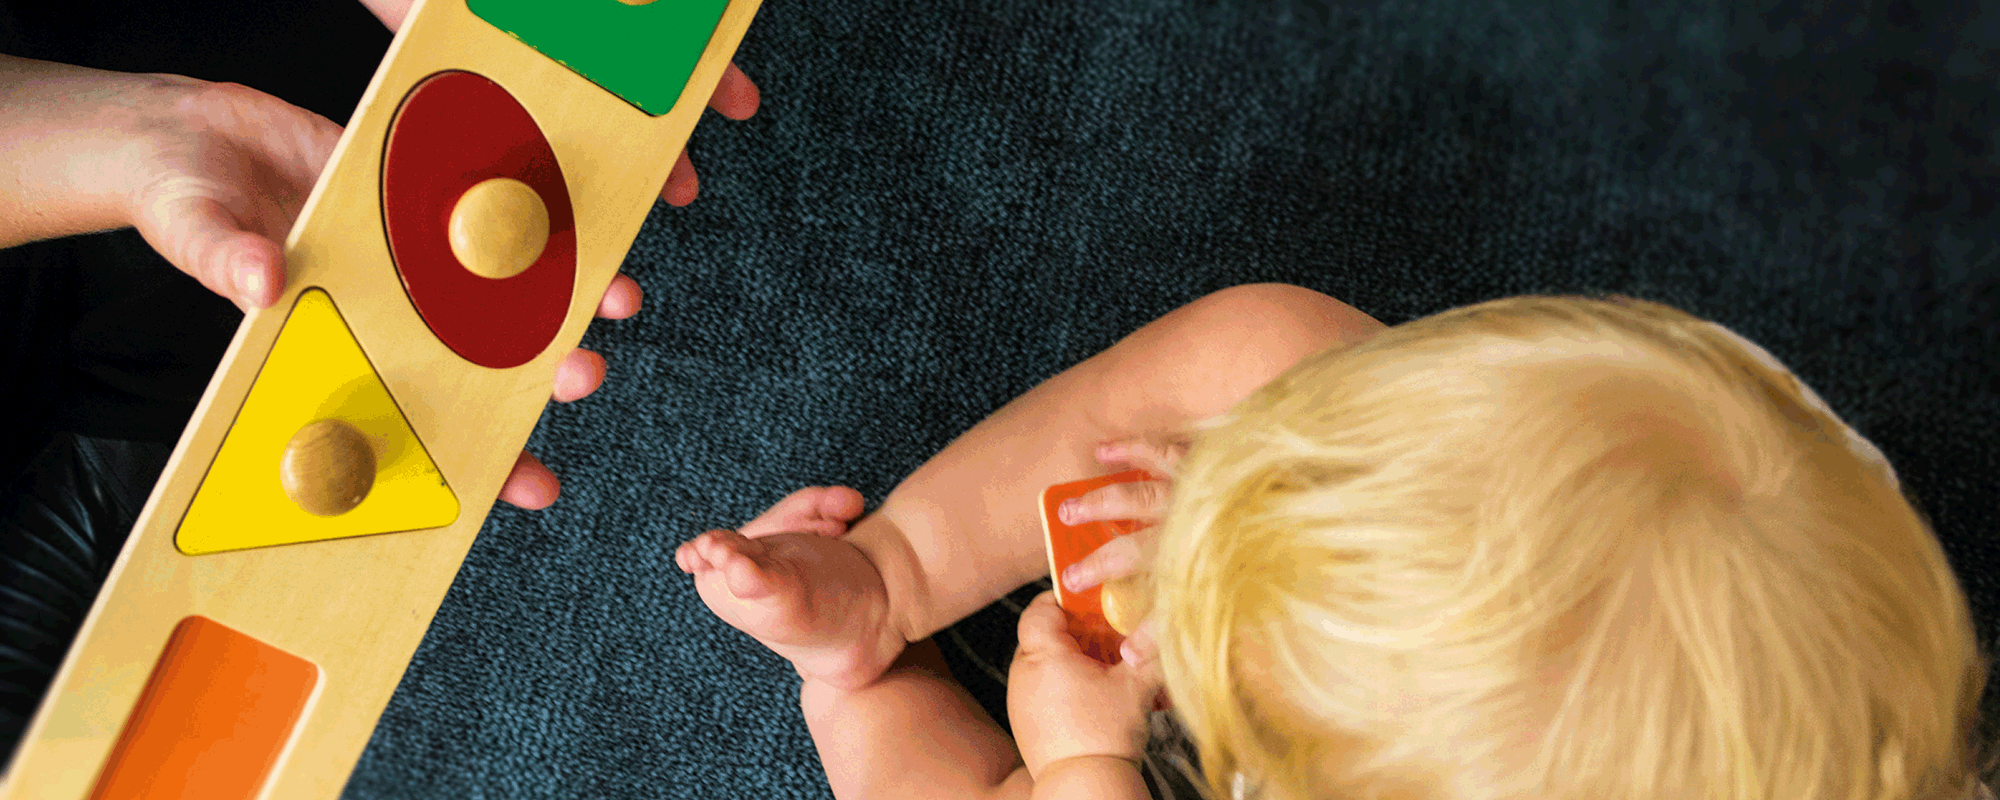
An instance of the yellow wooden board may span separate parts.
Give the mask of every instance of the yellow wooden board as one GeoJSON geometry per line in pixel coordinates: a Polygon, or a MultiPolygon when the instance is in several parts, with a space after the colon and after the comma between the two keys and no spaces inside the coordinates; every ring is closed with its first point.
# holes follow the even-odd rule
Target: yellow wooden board
{"type": "Polygon", "coordinates": [[[447,526],[458,517],[459,503],[325,292],[314,288],[300,294],[177,532],[176,546],[190,555],[447,526]],[[323,419],[343,420],[368,438],[379,464],[373,487],[358,506],[337,516],[316,516],[304,510],[285,494],[279,480],[279,464],[288,442],[302,427],[323,419]]]}

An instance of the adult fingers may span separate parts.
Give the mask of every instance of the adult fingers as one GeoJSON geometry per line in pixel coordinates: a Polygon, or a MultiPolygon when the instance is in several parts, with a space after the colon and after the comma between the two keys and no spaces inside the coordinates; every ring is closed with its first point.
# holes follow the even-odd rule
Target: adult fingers
{"type": "MultiPolygon", "coordinates": [[[[726,68],[710,98],[709,107],[731,119],[742,120],[754,115],[761,103],[761,93],[755,84],[732,62],[726,68]]],[[[663,200],[674,206],[686,206],[695,200],[699,192],[699,180],[685,145],[660,193],[663,200]]]]}
{"type": "Polygon", "coordinates": [[[759,109],[761,98],[759,88],[732,61],[726,68],[710,98],[709,107],[733,120],[743,120],[753,115],[759,109]]]}
{"type": "Polygon", "coordinates": [[[642,304],[643,295],[637,281],[621,273],[614,277],[605,292],[596,311],[596,317],[616,320],[629,318],[638,312],[642,304]]]}
{"type": "Polygon", "coordinates": [[[559,402],[572,402],[587,396],[601,386],[606,374],[606,362],[602,356],[590,350],[577,347],[557,365],[552,397],[559,402]]]}
{"type": "Polygon", "coordinates": [[[523,450],[505,481],[499,494],[500,500],[527,510],[538,510],[548,507],[558,498],[560,488],[558,479],[551,471],[528,452],[523,450]]]}
{"type": "Polygon", "coordinates": [[[815,517],[820,493],[824,491],[824,487],[810,486],[794,491],[751,520],[739,526],[738,531],[744,536],[753,538],[777,533],[796,532],[794,526],[815,517]]]}
{"type": "Polygon", "coordinates": [[[850,522],[859,517],[865,506],[865,498],[858,490],[843,486],[834,486],[829,488],[821,496],[817,511],[821,516],[845,522],[850,522]]]}
{"type": "Polygon", "coordinates": [[[1138,571],[1145,562],[1145,541],[1139,538],[1146,533],[1142,531],[1113,538],[1088,555],[1072,564],[1059,576],[1065,590],[1072,593],[1085,591],[1106,581],[1126,576],[1138,571]]]}
{"type": "Polygon", "coordinates": [[[221,203],[194,186],[180,186],[170,182],[155,190],[155,197],[142,202],[135,224],[142,236],[167,260],[212,291],[247,310],[271,305],[282,291],[284,278],[282,246],[242,227],[221,203]]]}
{"type": "Polygon", "coordinates": [[[661,192],[662,199],[676,207],[685,206],[693,202],[698,194],[699,185],[695,170],[687,151],[683,148],[661,192]]]}

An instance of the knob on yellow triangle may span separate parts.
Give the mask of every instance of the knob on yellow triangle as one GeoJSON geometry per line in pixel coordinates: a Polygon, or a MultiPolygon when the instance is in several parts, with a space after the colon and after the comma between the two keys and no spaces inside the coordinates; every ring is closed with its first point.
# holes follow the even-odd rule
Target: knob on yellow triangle
{"type": "Polygon", "coordinates": [[[325,292],[311,288],[300,295],[194,497],[175,537],[179,551],[192,555],[446,526],[458,518],[458,501],[325,292]]]}
{"type": "Polygon", "coordinates": [[[377,468],[372,446],[365,435],[351,425],[339,419],[323,419],[301,428],[287,443],[280,467],[280,480],[287,496],[307,512],[320,516],[332,516],[343,514],[359,505],[372,488],[377,468]]]}

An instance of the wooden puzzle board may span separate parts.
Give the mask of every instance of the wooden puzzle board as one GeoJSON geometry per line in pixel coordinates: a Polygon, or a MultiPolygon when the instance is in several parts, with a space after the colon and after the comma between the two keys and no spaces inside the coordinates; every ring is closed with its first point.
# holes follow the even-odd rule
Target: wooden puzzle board
{"type": "Polygon", "coordinates": [[[318,668],[319,681],[259,797],[330,798],[338,795],[547,400],[556,364],[576,345],[757,8],[757,0],[730,1],[672,111],[650,115],[472,14],[463,0],[417,0],[286,243],[289,273],[286,293],[274,305],[246,316],[24,738],[0,797],[77,799],[88,796],[176,627],[191,615],[205,617],[318,668]],[[505,87],[540,127],[560,166],[574,209],[576,277],[560,329],[550,345],[519,367],[496,369],[471,365],[440,342],[413,308],[392,259],[383,228],[381,186],[385,136],[403,98],[424,78],[448,69],[475,72],[505,87]],[[463,509],[446,527],[193,555],[177,550],[174,535],[300,294],[314,288],[327,294],[463,509]]]}

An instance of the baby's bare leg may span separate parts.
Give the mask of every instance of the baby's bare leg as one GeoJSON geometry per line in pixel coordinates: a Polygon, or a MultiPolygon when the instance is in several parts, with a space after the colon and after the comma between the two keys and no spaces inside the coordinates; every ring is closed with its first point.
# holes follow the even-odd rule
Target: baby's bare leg
{"type": "Polygon", "coordinates": [[[836,799],[872,798],[993,800],[1028,797],[1031,784],[1012,739],[951,676],[936,645],[927,639],[911,645],[879,679],[861,689],[845,690],[808,678],[801,688],[801,707],[836,799]]]}
{"type": "Polygon", "coordinates": [[[875,679],[899,654],[905,642],[918,641],[1047,572],[1035,499],[1045,487],[1102,472],[1092,455],[1098,442],[1171,429],[1219,413],[1302,358],[1327,347],[1360,341],[1384,326],[1338,300],[1297,287],[1258,284],[1217,292],[1164,316],[1106,350],[1038,385],[959,437],[894,489],[881,507],[839,538],[789,534],[752,539],[716,531],[686,545],[704,599],[721,616],[793,661],[803,672],[837,686],[856,689],[875,679]]]}

